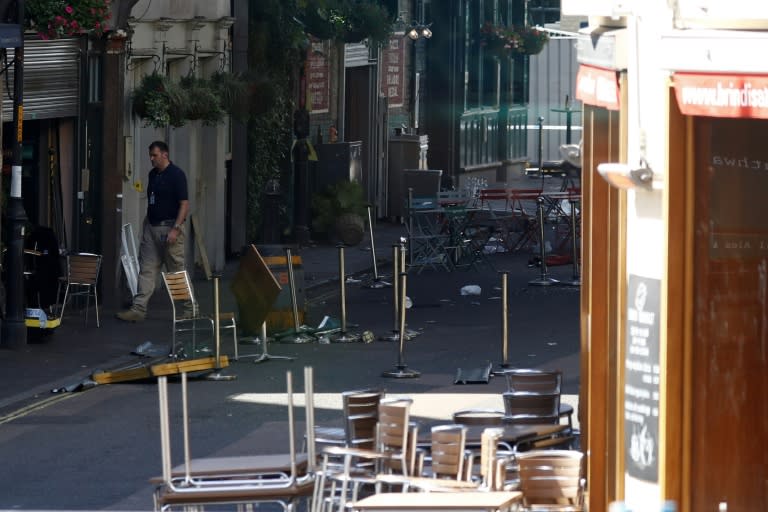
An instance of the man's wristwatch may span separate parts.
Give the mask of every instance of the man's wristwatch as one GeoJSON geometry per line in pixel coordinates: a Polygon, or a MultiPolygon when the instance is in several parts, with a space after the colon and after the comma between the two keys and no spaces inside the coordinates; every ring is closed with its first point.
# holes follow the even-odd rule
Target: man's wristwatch
{"type": "Polygon", "coordinates": [[[180,224],[176,224],[172,227],[175,229],[179,231],[181,231],[181,226],[180,224]]]}

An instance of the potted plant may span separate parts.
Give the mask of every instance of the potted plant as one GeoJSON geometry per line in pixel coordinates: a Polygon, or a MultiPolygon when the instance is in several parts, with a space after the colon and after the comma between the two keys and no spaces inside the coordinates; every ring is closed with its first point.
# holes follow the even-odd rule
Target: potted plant
{"type": "Polygon", "coordinates": [[[358,182],[344,180],[322,192],[318,193],[313,197],[312,204],[313,215],[312,226],[317,233],[324,233],[336,239],[349,246],[355,246],[362,241],[364,234],[364,217],[367,211],[367,203],[364,196],[362,187],[358,182]]]}

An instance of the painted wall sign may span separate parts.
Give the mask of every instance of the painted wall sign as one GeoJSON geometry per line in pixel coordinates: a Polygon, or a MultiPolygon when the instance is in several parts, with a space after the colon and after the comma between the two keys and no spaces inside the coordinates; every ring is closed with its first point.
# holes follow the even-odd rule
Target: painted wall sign
{"type": "Polygon", "coordinates": [[[404,52],[405,42],[402,36],[396,35],[390,38],[388,43],[382,52],[381,71],[381,85],[380,83],[381,94],[387,98],[389,107],[402,107],[404,103],[404,52]]]}
{"type": "Polygon", "coordinates": [[[312,37],[308,53],[306,78],[307,77],[308,110],[312,113],[325,113],[329,111],[330,95],[330,67],[328,58],[329,52],[329,42],[313,39],[312,37]]]}
{"type": "Polygon", "coordinates": [[[751,118],[768,119],[768,75],[713,74],[691,73],[674,73],[674,87],[677,100],[681,112],[686,115],[734,118],[751,118]]]}
{"type": "Polygon", "coordinates": [[[624,398],[625,461],[626,475],[647,482],[658,482],[659,427],[659,395],[660,373],[659,358],[660,280],[631,275],[628,282],[624,398]]]}
{"type": "Polygon", "coordinates": [[[768,188],[768,149],[762,135],[766,121],[750,119],[713,119],[712,123],[712,134],[703,149],[706,153],[707,175],[710,181],[708,203],[710,214],[710,260],[729,260],[768,258],[768,204],[765,200],[765,192],[768,188]]]}
{"type": "Polygon", "coordinates": [[[603,107],[609,110],[619,110],[620,106],[619,86],[616,71],[589,66],[581,64],[576,79],[576,98],[586,104],[603,107]]]}

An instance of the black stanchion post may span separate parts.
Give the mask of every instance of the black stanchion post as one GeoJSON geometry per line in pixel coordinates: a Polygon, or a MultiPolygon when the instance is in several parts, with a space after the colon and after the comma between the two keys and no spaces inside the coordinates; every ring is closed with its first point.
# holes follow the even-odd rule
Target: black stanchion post
{"type": "Polygon", "coordinates": [[[420,372],[408,368],[405,362],[405,334],[406,312],[405,302],[406,292],[406,283],[407,275],[404,271],[399,274],[400,284],[400,296],[399,305],[400,309],[399,342],[398,362],[393,370],[386,371],[382,373],[382,377],[397,378],[415,378],[420,377],[420,372]]]}
{"type": "Polygon", "coordinates": [[[233,375],[222,375],[221,370],[220,329],[220,315],[219,288],[220,274],[213,274],[213,281],[214,317],[214,331],[215,353],[215,371],[207,376],[207,380],[215,380],[219,381],[224,380],[233,380],[237,377],[233,375]]]}
{"type": "Polygon", "coordinates": [[[299,321],[296,289],[291,249],[287,246],[285,249],[286,254],[288,275],[292,309],[294,328],[292,333],[282,338],[282,341],[286,343],[293,343],[297,344],[313,342],[313,338],[307,334],[301,332],[301,326],[299,321]]]}
{"type": "Polygon", "coordinates": [[[344,254],[344,244],[338,244],[339,262],[339,274],[340,296],[340,313],[341,327],[340,332],[331,336],[330,341],[337,343],[346,343],[355,342],[360,340],[360,335],[347,332],[346,305],[346,280],[344,254]]]}
{"type": "Polygon", "coordinates": [[[539,278],[529,281],[529,285],[546,286],[558,283],[558,281],[548,276],[548,272],[546,260],[545,226],[544,209],[544,198],[540,195],[537,199],[538,207],[539,236],[540,256],[541,261],[540,263],[541,273],[539,278]]]}
{"type": "Polygon", "coordinates": [[[499,369],[493,371],[493,375],[503,375],[506,369],[510,369],[508,349],[508,335],[509,331],[508,326],[508,271],[501,271],[502,281],[502,353],[502,360],[499,369]]]}
{"type": "Polygon", "coordinates": [[[571,212],[570,213],[570,223],[572,254],[572,270],[573,268],[572,280],[569,284],[573,286],[580,286],[580,273],[579,246],[577,236],[578,231],[576,210],[579,204],[578,199],[570,199],[571,212]]]}
{"type": "Polygon", "coordinates": [[[541,184],[540,187],[543,193],[544,187],[544,181],[543,158],[543,123],[544,119],[541,115],[538,118],[538,167],[540,176],[540,180],[541,184]]]}

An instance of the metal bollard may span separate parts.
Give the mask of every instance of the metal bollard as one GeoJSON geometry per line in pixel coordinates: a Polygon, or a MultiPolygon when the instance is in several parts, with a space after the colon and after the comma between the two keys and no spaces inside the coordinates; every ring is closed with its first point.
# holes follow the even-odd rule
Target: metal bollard
{"type": "Polygon", "coordinates": [[[293,268],[293,264],[291,250],[288,246],[285,249],[287,261],[287,266],[293,318],[294,328],[292,333],[282,338],[283,343],[296,343],[296,344],[313,342],[313,338],[308,334],[301,332],[301,328],[299,320],[295,280],[293,268]]]}
{"type": "Polygon", "coordinates": [[[345,271],[344,248],[343,244],[338,244],[339,262],[339,275],[340,297],[340,312],[341,328],[339,332],[330,337],[330,341],[337,343],[346,343],[355,342],[360,340],[360,335],[347,332],[346,305],[346,276],[345,271]]]}
{"type": "Polygon", "coordinates": [[[502,336],[502,361],[498,369],[491,372],[495,375],[503,375],[505,371],[510,368],[508,353],[508,332],[509,334],[508,323],[508,271],[503,271],[499,273],[502,275],[502,326],[501,330],[502,336]]]}
{"type": "Polygon", "coordinates": [[[537,199],[538,207],[539,237],[541,268],[540,278],[529,281],[529,285],[546,286],[558,283],[558,281],[549,277],[546,262],[544,210],[544,198],[540,195],[537,199]]]}
{"type": "MultiPolygon", "coordinates": [[[[214,331],[215,353],[215,365],[214,372],[206,376],[206,380],[215,380],[219,381],[228,380],[233,380],[237,377],[233,375],[222,375],[221,370],[220,331],[220,312],[219,289],[220,274],[214,274],[213,278],[214,310],[214,331]]],[[[237,353],[235,356],[235,361],[237,358],[237,353]]]]}
{"type": "MultiPolygon", "coordinates": [[[[392,333],[381,337],[381,341],[387,341],[394,342],[399,341],[399,278],[394,279],[392,284],[393,290],[393,326],[392,333]]],[[[399,276],[400,268],[400,247],[396,244],[392,244],[393,276],[399,276]]]]}
{"type": "Polygon", "coordinates": [[[399,307],[400,311],[399,328],[399,344],[398,361],[394,369],[382,373],[382,377],[397,378],[416,378],[421,376],[419,371],[408,368],[405,362],[405,334],[406,312],[405,302],[406,292],[406,283],[407,275],[404,271],[399,274],[400,284],[400,296],[399,307]]]}
{"type": "Polygon", "coordinates": [[[371,211],[371,205],[367,205],[367,212],[370,237],[373,275],[374,274],[372,281],[364,285],[365,288],[378,289],[390,286],[392,286],[392,284],[386,281],[379,275],[378,270],[376,252],[374,232],[371,211]]]}
{"type": "Polygon", "coordinates": [[[577,240],[576,208],[579,203],[579,201],[575,199],[568,199],[571,207],[570,224],[572,252],[572,267],[573,269],[572,280],[569,284],[573,286],[580,286],[580,274],[579,251],[577,240]]]}

